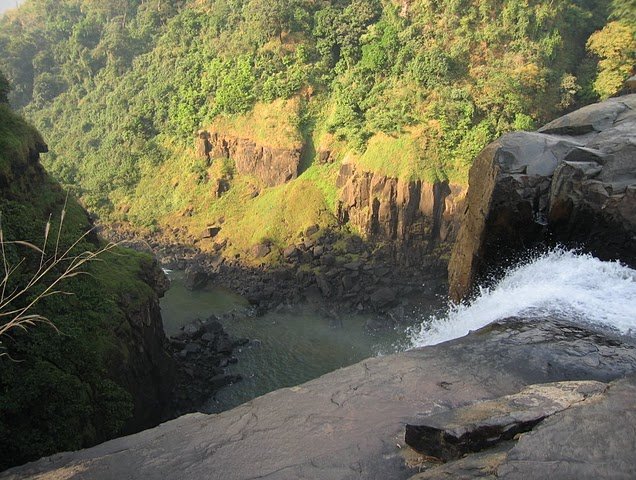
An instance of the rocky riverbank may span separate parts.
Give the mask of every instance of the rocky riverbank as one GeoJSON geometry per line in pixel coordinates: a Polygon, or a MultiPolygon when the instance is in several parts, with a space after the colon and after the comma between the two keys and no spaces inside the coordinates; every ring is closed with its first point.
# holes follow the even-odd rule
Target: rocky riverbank
{"type": "MultiPolygon", "coordinates": [[[[436,346],[367,360],[302,385],[273,392],[235,409],[216,415],[195,414],[186,416],[133,436],[118,439],[88,450],[57,455],[1,474],[0,479],[47,478],[99,479],[114,478],[178,479],[186,473],[193,478],[238,479],[374,479],[441,478],[449,472],[457,478],[621,478],[632,478],[636,471],[633,453],[633,433],[636,423],[634,404],[634,377],[615,381],[636,371],[636,348],[632,341],[555,318],[511,318],[491,325],[465,337],[436,346]],[[440,465],[429,456],[422,456],[405,445],[405,425],[429,425],[435,419],[443,429],[451,424],[440,424],[440,415],[456,416],[490,404],[480,402],[518,393],[527,399],[527,386],[536,385],[532,402],[524,402],[541,418],[522,435],[504,439],[491,449],[440,465]],[[539,384],[575,381],[579,383],[547,386],[539,384]]],[[[498,400],[498,405],[511,405],[508,397],[498,400]]],[[[509,416],[501,406],[501,418],[509,416]]],[[[492,419],[497,412],[488,406],[492,419]]]]}
{"type": "Polygon", "coordinates": [[[172,400],[173,416],[177,416],[196,411],[219,389],[242,380],[241,375],[226,374],[225,369],[229,364],[238,362],[233,355],[234,349],[249,343],[249,339],[243,338],[233,338],[226,332],[216,316],[212,316],[205,320],[197,319],[181,328],[179,333],[168,338],[171,353],[177,368],[175,393],[172,400]]]}
{"type": "Polygon", "coordinates": [[[446,291],[446,263],[443,258],[428,256],[426,262],[416,265],[406,265],[396,260],[397,250],[388,245],[362,241],[360,237],[347,235],[313,226],[306,230],[297,241],[281,252],[282,262],[270,265],[264,259],[274,247],[265,244],[255,247],[253,254],[264,260],[259,266],[249,265],[238,259],[227,259],[223,254],[223,246],[213,253],[198,247],[199,240],[189,237],[184,230],[139,233],[122,224],[102,228],[101,233],[110,239],[129,247],[154,253],[164,268],[186,271],[186,282],[194,289],[210,284],[223,287],[247,298],[260,314],[279,308],[308,302],[316,304],[325,311],[372,312],[390,317],[410,298],[416,297],[419,301],[433,301],[446,291]]]}

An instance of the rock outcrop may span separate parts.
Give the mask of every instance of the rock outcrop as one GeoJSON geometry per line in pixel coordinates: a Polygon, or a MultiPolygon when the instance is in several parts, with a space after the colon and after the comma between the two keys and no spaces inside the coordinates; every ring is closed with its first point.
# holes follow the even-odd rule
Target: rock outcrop
{"type": "Polygon", "coordinates": [[[619,259],[632,266],[636,265],[636,95],[628,95],[585,107],[549,123],[536,132],[518,132],[505,135],[482,151],[471,168],[465,209],[460,219],[461,225],[449,266],[450,297],[457,301],[469,293],[471,288],[486,269],[513,259],[529,248],[542,242],[557,243],[581,248],[603,259],[619,259]]]}
{"type": "Polygon", "coordinates": [[[513,439],[516,435],[530,431],[539,423],[548,417],[595,396],[604,393],[607,387],[605,383],[592,381],[573,381],[529,386],[518,393],[433,415],[415,425],[406,425],[405,442],[420,453],[446,461],[459,459],[468,454],[482,451],[504,441],[513,439]]]}
{"type": "Polygon", "coordinates": [[[302,153],[302,148],[291,149],[275,148],[264,145],[260,145],[250,139],[238,138],[216,132],[200,131],[197,136],[197,154],[201,157],[209,160],[215,158],[230,158],[235,161],[237,173],[255,176],[265,185],[269,187],[283,184],[298,177],[302,153]]]}
{"type": "Polygon", "coordinates": [[[122,344],[121,349],[126,353],[120,358],[112,360],[111,375],[131,394],[134,406],[133,415],[123,429],[124,433],[134,432],[157,425],[161,421],[172,417],[172,399],[175,382],[175,365],[168,351],[167,340],[164,331],[159,300],[167,290],[169,283],[156,261],[149,261],[141,266],[140,278],[154,290],[155,295],[150,296],[141,302],[136,298],[124,295],[118,302],[130,328],[122,330],[118,336],[122,344]]]}
{"type": "MultiPolygon", "coordinates": [[[[404,424],[422,422],[426,417],[517,392],[531,384],[586,379],[606,383],[636,371],[636,348],[631,344],[558,319],[525,319],[501,321],[460,339],[432,347],[367,360],[296,387],[276,391],[218,415],[191,414],[133,436],[117,439],[87,450],[57,455],[0,474],[0,479],[49,478],[93,479],[136,478],[169,480],[187,477],[231,480],[264,479],[407,479],[429,465],[424,462],[412,469],[404,460],[410,450],[404,446],[404,424]]],[[[510,478],[611,478],[594,475],[616,465],[623,478],[633,478],[636,467],[632,449],[636,422],[633,398],[634,383],[624,382],[609,383],[608,391],[550,417],[521,438],[514,449],[498,452],[493,472],[505,473],[510,478]],[[568,434],[576,434],[575,441],[566,440],[568,434]],[[523,476],[526,471],[540,474],[523,476]]],[[[596,393],[606,386],[593,383],[596,393]]]]}
{"type": "Polygon", "coordinates": [[[337,213],[340,222],[353,224],[367,237],[374,240],[391,242],[397,261],[415,264],[422,262],[423,257],[430,253],[436,247],[444,243],[450,243],[454,240],[456,228],[456,212],[463,198],[464,191],[461,187],[442,182],[432,184],[419,180],[411,181],[388,177],[378,173],[357,170],[353,163],[344,163],[341,168],[337,184],[342,190],[337,213]]]}

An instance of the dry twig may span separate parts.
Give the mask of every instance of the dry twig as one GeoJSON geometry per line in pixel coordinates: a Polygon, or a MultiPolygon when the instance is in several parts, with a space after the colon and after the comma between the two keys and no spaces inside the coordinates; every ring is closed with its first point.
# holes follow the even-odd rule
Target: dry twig
{"type": "Polygon", "coordinates": [[[87,231],[65,250],[60,250],[60,240],[62,232],[62,227],[65,219],[67,203],[65,203],[61,216],[54,248],[51,254],[47,253],[47,247],[51,226],[51,216],[47,221],[42,248],[29,242],[23,241],[10,241],[5,239],[0,215],[0,251],[2,274],[0,281],[0,347],[2,342],[1,338],[13,329],[20,329],[25,331],[37,323],[45,323],[57,330],[53,322],[49,319],[33,311],[36,305],[45,298],[56,295],[70,294],[59,288],[64,281],[82,274],[86,273],[83,268],[87,263],[97,260],[100,255],[113,249],[116,245],[111,243],[95,251],[88,250],[78,254],[73,253],[76,248],[92,230],[87,231]],[[25,257],[12,266],[7,258],[6,245],[19,245],[39,253],[40,257],[38,269],[31,274],[26,282],[10,291],[10,281],[22,265],[26,262],[25,257]],[[32,298],[28,299],[34,292],[36,288],[41,291],[32,298]]]}

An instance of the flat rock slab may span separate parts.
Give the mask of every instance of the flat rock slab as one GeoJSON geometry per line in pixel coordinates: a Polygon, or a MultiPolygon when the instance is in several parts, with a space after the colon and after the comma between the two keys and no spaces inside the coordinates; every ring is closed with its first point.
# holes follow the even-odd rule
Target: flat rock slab
{"type": "Polygon", "coordinates": [[[420,453],[446,461],[459,458],[467,453],[477,452],[490,447],[504,440],[511,440],[519,433],[527,432],[547,417],[585,400],[589,397],[603,393],[608,385],[595,381],[574,381],[529,386],[516,394],[478,403],[465,407],[440,413],[426,418],[420,425],[406,425],[405,442],[420,453]]]}
{"type": "Polygon", "coordinates": [[[83,451],[58,454],[0,474],[1,479],[146,480],[216,479],[223,480],[273,479],[280,480],[405,480],[417,472],[406,467],[402,453],[404,425],[418,423],[433,414],[518,392],[529,384],[586,379],[610,381],[636,371],[636,349],[632,345],[566,322],[542,318],[538,319],[514,319],[493,325],[460,339],[436,346],[368,360],[334,372],[300,386],[276,391],[229,411],[216,415],[195,414],[182,417],[153,429],[111,441],[83,451]]]}
{"type": "Polygon", "coordinates": [[[587,401],[555,415],[546,420],[531,432],[522,436],[516,446],[509,451],[506,459],[497,470],[497,478],[507,480],[545,479],[558,480],[574,479],[585,480],[609,479],[616,480],[632,480],[636,478],[636,375],[629,378],[612,383],[606,394],[595,400],[587,401]]]}

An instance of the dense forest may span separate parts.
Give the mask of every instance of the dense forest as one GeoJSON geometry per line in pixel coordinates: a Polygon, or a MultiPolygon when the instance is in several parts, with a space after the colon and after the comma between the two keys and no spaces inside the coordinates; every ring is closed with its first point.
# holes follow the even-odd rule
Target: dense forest
{"type": "MultiPolygon", "coordinates": [[[[121,220],[152,228],[174,222],[176,213],[195,208],[189,226],[206,224],[221,215],[256,220],[263,215],[263,205],[288,205],[300,189],[315,201],[307,220],[324,222],[324,212],[334,211],[336,167],[314,163],[315,150],[328,148],[340,160],[346,157],[367,169],[398,177],[465,183],[471,160],[485,145],[506,131],[533,128],[565,111],[616,93],[633,70],[636,47],[633,0],[574,0],[158,0],[30,0],[0,19],[0,66],[11,82],[10,100],[42,131],[51,149],[45,166],[66,186],[72,187],[90,210],[111,221],[121,220]],[[266,192],[252,201],[246,179],[233,178],[233,189],[226,198],[216,199],[206,181],[216,176],[232,177],[232,164],[207,166],[193,155],[194,131],[215,122],[245,136],[261,136],[267,143],[304,145],[303,174],[293,184],[266,192]]],[[[282,242],[289,232],[269,229],[240,240],[245,232],[235,232],[236,242],[247,247],[266,236],[282,242]]]]}

